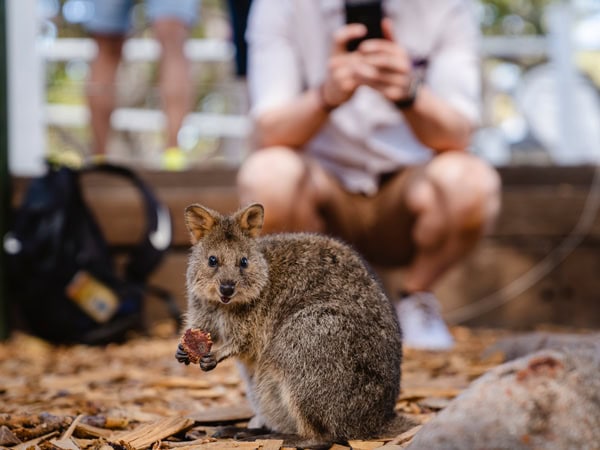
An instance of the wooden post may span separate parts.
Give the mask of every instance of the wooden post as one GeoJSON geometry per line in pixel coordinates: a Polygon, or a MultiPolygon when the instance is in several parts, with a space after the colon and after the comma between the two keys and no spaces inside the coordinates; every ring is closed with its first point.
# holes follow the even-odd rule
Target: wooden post
{"type": "MultiPolygon", "coordinates": [[[[10,196],[10,180],[8,172],[8,108],[7,87],[6,14],[6,0],[0,0],[0,240],[3,239],[7,229],[7,224],[10,196]]],[[[3,248],[0,252],[0,339],[5,339],[8,335],[9,331],[8,316],[8,307],[9,301],[6,294],[6,263],[5,254],[3,248]]]]}

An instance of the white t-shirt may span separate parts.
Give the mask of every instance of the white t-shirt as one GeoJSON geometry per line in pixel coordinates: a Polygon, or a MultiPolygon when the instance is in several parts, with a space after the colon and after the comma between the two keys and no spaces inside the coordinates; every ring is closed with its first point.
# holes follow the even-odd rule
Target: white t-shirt
{"type": "MultiPolygon", "coordinates": [[[[249,46],[249,67],[248,78],[252,116],[257,117],[261,112],[290,101],[307,89],[318,86],[325,78],[334,32],[345,23],[344,0],[254,0],[250,14],[247,35],[249,46]]],[[[432,157],[433,152],[416,139],[400,111],[380,94],[369,87],[361,86],[350,100],[332,112],[328,121],[311,141],[307,143],[304,150],[340,179],[348,190],[372,194],[377,191],[379,175],[403,166],[424,163],[432,157]]],[[[393,20],[395,39],[406,49],[413,60],[426,58],[428,62],[424,81],[435,94],[447,101],[474,123],[479,123],[480,97],[479,28],[473,12],[473,4],[468,0],[383,0],[384,13],[393,20]]]]}

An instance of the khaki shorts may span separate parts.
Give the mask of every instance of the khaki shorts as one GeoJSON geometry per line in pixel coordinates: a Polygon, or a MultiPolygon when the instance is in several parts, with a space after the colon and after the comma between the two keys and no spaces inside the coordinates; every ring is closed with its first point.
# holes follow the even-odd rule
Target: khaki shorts
{"type": "Polygon", "coordinates": [[[380,190],[373,196],[369,196],[348,192],[337,178],[325,172],[329,181],[329,192],[320,206],[320,212],[326,223],[326,233],[340,238],[349,243],[361,253],[370,263],[381,266],[402,266],[408,264],[414,256],[415,247],[412,235],[416,216],[410,212],[406,202],[407,188],[416,176],[422,175],[424,169],[421,165],[404,169],[396,173],[387,174],[381,177],[380,190]]]}

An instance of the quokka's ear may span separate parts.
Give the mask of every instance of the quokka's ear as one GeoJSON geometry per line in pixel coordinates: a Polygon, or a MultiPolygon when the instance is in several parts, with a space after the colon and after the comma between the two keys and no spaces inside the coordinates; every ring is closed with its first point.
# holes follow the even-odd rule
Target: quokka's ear
{"type": "Polygon", "coordinates": [[[255,237],[259,235],[262,229],[264,220],[264,207],[260,204],[256,203],[250,205],[236,214],[237,219],[243,233],[251,237],[255,237]]]}
{"type": "Polygon", "coordinates": [[[192,204],[185,208],[185,223],[190,234],[190,237],[192,244],[196,244],[200,240],[211,230],[217,221],[218,213],[202,206],[198,204],[192,204]]]}

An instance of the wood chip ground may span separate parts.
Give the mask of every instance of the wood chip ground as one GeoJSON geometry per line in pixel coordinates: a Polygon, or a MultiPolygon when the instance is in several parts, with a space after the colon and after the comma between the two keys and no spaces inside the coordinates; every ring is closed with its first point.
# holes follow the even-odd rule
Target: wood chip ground
{"type": "MultiPolygon", "coordinates": [[[[34,337],[18,333],[0,345],[0,447],[18,450],[35,449],[137,450],[148,449],[200,450],[205,449],[251,449],[274,450],[282,448],[283,442],[274,440],[259,440],[255,442],[239,442],[211,437],[216,427],[223,424],[245,425],[251,414],[235,364],[227,360],[210,373],[202,372],[198,367],[179,364],[174,357],[178,339],[171,330],[159,328],[155,336],[133,339],[124,344],[101,347],[74,346],[66,347],[53,346],[34,337]]],[[[501,355],[492,355],[482,360],[482,351],[500,337],[508,335],[504,331],[476,330],[452,328],[457,344],[454,350],[445,353],[405,351],[401,394],[397,403],[397,410],[423,424],[439,412],[474,379],[501,361],[501,355]]],[[[405,448],[416,432],[416,428],[399,436],[377,441],[351,441],[351,447],[356,450],[381,448],[392,449],[405,448]]],[[[348,450],[348,446],[335,445],[335,450],[348,450]]]]}

